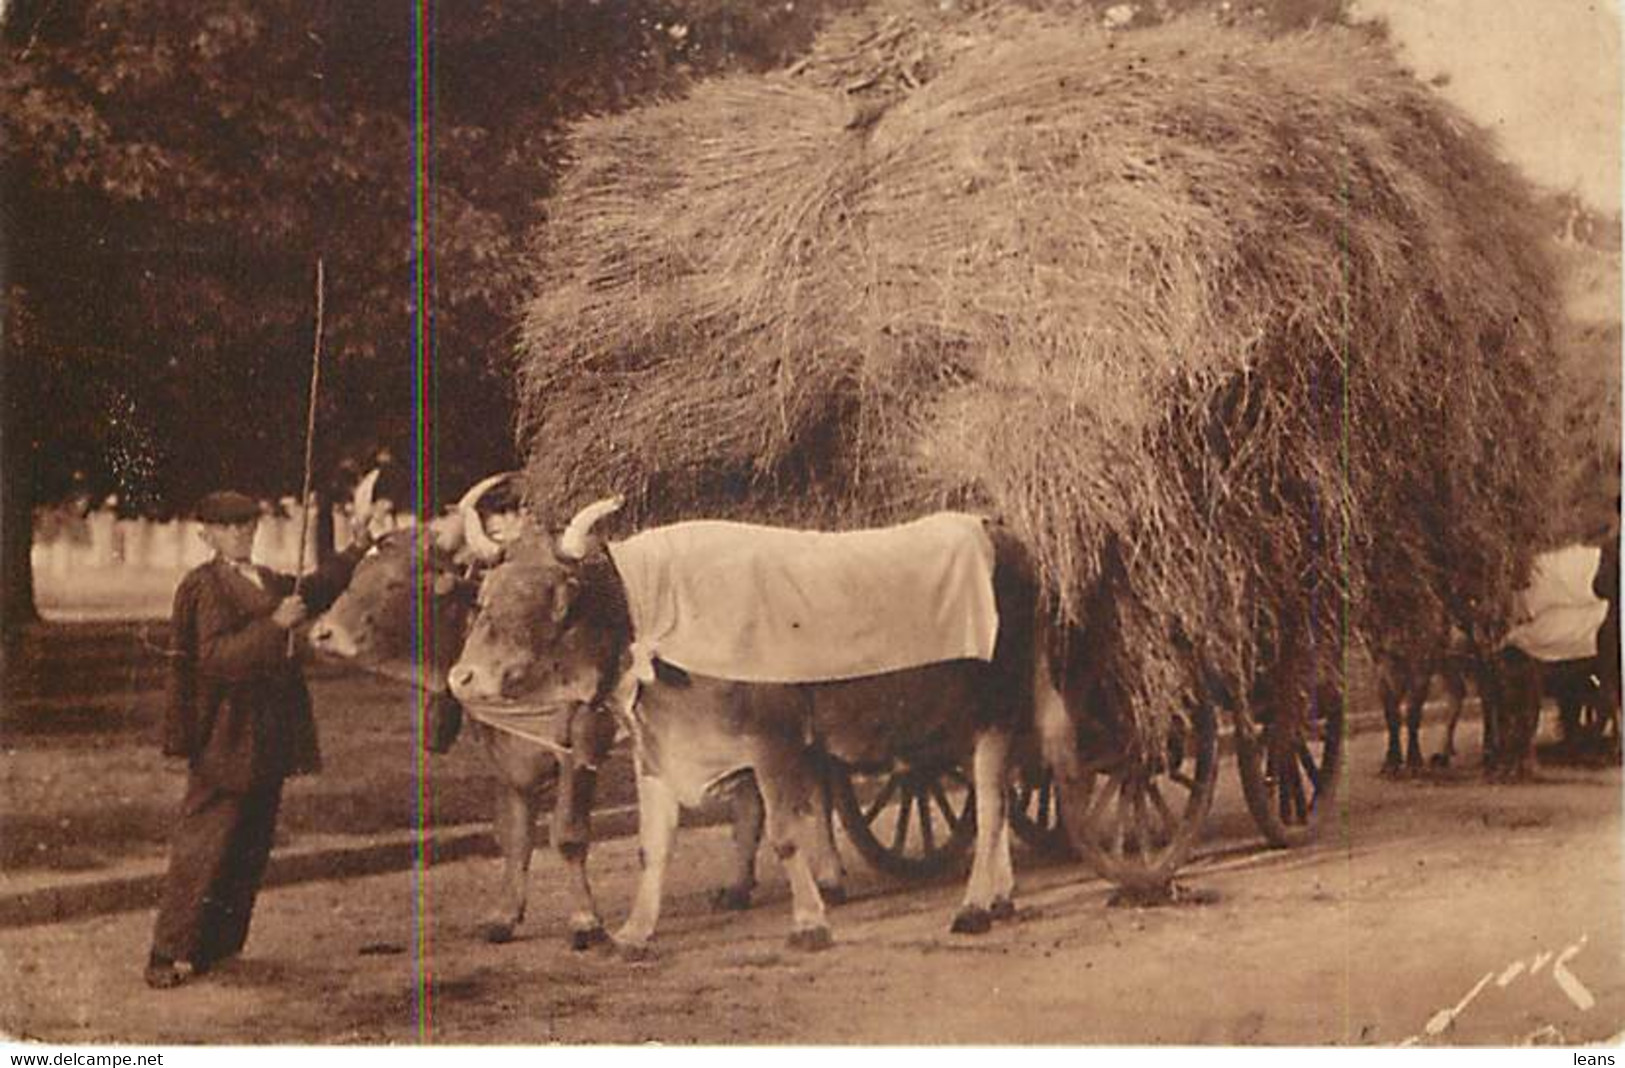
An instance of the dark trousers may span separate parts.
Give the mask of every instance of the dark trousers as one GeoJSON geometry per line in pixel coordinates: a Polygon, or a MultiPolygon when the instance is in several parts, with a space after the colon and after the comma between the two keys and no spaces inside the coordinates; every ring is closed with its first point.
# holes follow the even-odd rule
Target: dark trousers
{"type": "Polygon", "coordinates": [[[246,941],[252,911],[272,846],[282,787],[280,779],[245,793],[225,792],[192,774],[189,779],[171,849],[170,863],[153,939],[152,952],[157,956],[204,965],[239,953],[246,941]]]}

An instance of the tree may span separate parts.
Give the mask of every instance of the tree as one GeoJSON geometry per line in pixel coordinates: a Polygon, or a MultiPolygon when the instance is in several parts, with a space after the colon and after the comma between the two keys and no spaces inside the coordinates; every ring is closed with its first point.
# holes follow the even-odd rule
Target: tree
{"type": "Polygon", "coordinates": [[[577,113],[619,107],[735,61],[737,41],[759,66],[808,38],[814,11],[733,1],[515,4],[478,0],[414,25],[412,6],[233,0],[16,0],[5,8],[0,94],[0,200],[4,214],[5,342],[5,629],[34,616],[27,567],[31,506],[79,489],[117,493],[130,509],[165,514],[223,482],[272,496],[297,487],[311,321],[311,264],[326,258],[328,378],[320,415],[319,468],[332,471],[341,456],[386,445],[399,456],[428,451],[434,476],[456,482],[509,461],[509,391],[493,353],[504,346],[527,232],[561,158],[563,126],[577,113]],[[427,332],[434,355],[422,377],[413,355],[414,329],[427,332]],[[414,82],[423,56],[432,67],[431,93],[416,106],[414,82]],[[430,179],[420,248],[416,178],[430,179]],[[416,272],[426,275],[429,304],[419,308],[416,272]]]}
{"type": "MultiPolygon", "coordinates": [[[[511,388],[504,373],[528,232],[544,210],[553,178],[567,162],[567,127],[577,116],[631,106],[719,72],[781,65],[804,51],[827,16],[864,6],[863,0],[465,0],[432,6],[297,0],[8,0],[0,15],[0,263],[5,309],[0,553],[5,581],[0,626],[7,634],[34,615],[28,568],[32,506],[75,492],[116,493],[131,510],[168,514],[226,482],[267,495],[288,494],[299,484],[314,261],[323,256],[328,274],[325,388],[319,415],[318,470],[336,472],[341,459],[385,447],[400,457],[423,457],[434,496],[513,460],[511,388]],[[421,368],[413,350],[421,331],[433,357],[421,368]]],[[[1098,19],[1107,0],[1052,0],[1052,5],[1098,19]]],[[[1322,10],[1339,0],[1276,0],[1272,6],[1322,10]]]]}

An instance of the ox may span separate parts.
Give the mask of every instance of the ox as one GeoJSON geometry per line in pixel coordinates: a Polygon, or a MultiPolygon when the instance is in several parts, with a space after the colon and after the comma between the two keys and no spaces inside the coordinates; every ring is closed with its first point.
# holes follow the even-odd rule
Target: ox
{"type": "MultiPolygon", "coordinates": [[[[442,713],[456,709],[446,691],[445,672],[460,650],[473,605],[475,584],[465,577],[478,559],[467,533],[479,526],[475,504],[507,476],[493,476],[471,487],[456,511],[419,528],[390,533],[358,564],[346,593],[311,627],[310,642],[319,652],[359,661],[376,673],[404,681],[426,692],[442,713]],[[427,631],[419,632],[418,619],[428,622],[427,631]]],[[[586,708],[541,742],[473,719],[467,729],[481,741],[498,781],[494,830],[504,862],[501,893],[479,931],[488,942],[508,942],[524,915],[535,820],[546,783],[558,782],[550,839],[570,873],[570,943],[580,950],[606,938],[587,877],[588,823],[596,781],[596,768],[614,738],[613,718],[600,710],[586,708]]],[[[366,508],[366,482],[357,494],[357,509],[366,508]]]]}
{"type": "Polygon", "coordinates": [[[1388,749],[1382,773],[1392,774],[1421,767],[1419,732],[1422,710],[1433,676],[1441,677],[1451,710],[1444,744],[1431,763],[1448,767],[1455,754],[1455,736],[1469,680],[1477,686],[1484,712],[1484,770],[1490,778],[1521,779],[1531,774],[1540,707],[1545,697],[1558,703],[1563,746],[1577,751],[1590,740],[1618,746],[1619,670],[1618,542],[1611,540],[1600,549],[1577,545],[1537,555],[1530,585],[1517,593],[1514,605],[1519,621],[1495,653],[1483,653],[1459,631],[1440,621],[1434,628],[1435,640],[1412,650],[1382,649],[1376,657],[1378,683],[1388,727],[1388,749]],[[1408,737],[1403,751],[1400,743],[1401,705],[1408,737]]]}
{"type": "MultiPolygon", "coordinates": [[[[445,686],[446,671],[459,654],[473,608],[476,575],[483,561],[500,556],[501,548],[476,506],[510,476],[500,475],[483,480],[467,492],[454,513],[436,519],[421,530],[402,530],[384,536],[358,565],[344,595],[313,625],[309,640],[318,651],[364,664],[369,670],[425,690],[432,707],[431,724],[450,731],[425,740],[434,752],[448,749],[462,717],[460,707],[445,686]]],[[[550,839],[570,873],[570,943],[579,950],[603,940],[604,934],[585,869],[597,763],[605,756],[614,732],[613,717],[600,706],[559,723],[541,740],[471,717],[469,729],[482,745],[498,782],[493,830],[504,862],[500,894],[478,931],[490,943],[510,942],[525,913],[536,816],[547,784],[557,783],[550,839]]],[[[736,849],[731,879],[712,896],[717,908],[748,908],[755,883],[755,859],[762,835],[765,810],[749,777],[730,784],[736,849]]],[[[844,899],[844,871],[827,833],[817,864],[820,888],[835,901],[844,899]]],[[[367,511],[373,474],[359,486],[354,509],[367,511]]],[[[501,520],[512,524],[518,513],[504,513],[501,520]]]]}
{"type": "MultiPolygon", "coordinates": [[[[1449,766],[1455,754],[1455,730],[1466,695],[1469,680],[1479,680],[1480,657],[1474,653],[1462,632],[1441,621],[1433,630],[1433,637],[1414,648],[1393,648],[1380,651],[1374,658],[1380,700],[1384,711],[1388,742],[1381,773],[1386,776],[1419,772],[1423,765],[1420,737],[1421,715],[1434,677],[1439,677],[1452,713],[1444,746],[1430,761],[1436,766],[1449,766]]],[[[1485,716],[1485,752],[1492,751],[1494,716],[1485,716]]],[[[1479,687],[1482,696],[1484,688],[1481,679],[1479,687]]]]}
{"type": "MultiPolygon", "coordinates": [[[[539,535],[517,541],[482,581],[475,621],[449,682],[464,704],[532,707],[565,714],[572,708],[607,702],[628,722],[637,766],[642,872],[631,914],[614,936],[619,949],[633,958],[646,950],[655,930],[680,809],[700,803],[709,787],[746,768],[754,771],[765,803],[768,838],[787,871],[792,897],[791,947],[812,950],[832,944],[825,906],[808,860],[821,834],[820,762],[826,755],[860,765],[939,746],[971,763],[975,793],[976,845],[968,886],[950,930],[978,934],[1015,911],[1006,800],[1007,767],[1012,745],[1031,735],[1035,722],[1046,752],[1063,751],[1073,729],[1035,636],[1035,584],[1026,554],[1011,536],[989,526],[998,632],[991,659],[956,659],[838,682],[744,682],[688,672],[657,656],[641,664],[626,581],[602,540],[590,533],[595,523],[621,506],[619,498],[589,506],[574,518],[553,548],[539,535]]],[[[737,524],[704,524],[759,532],[737,524]]]]}
{"type": "MultiPolygon", "coordinates": [[[[1486,678],[1503,691],[1486,700],[1497,712],[1499,721],[1493,774],[1507,778],[1526,778],[1533,768],[1535,735],[1543,697],[1553,697],[1559,705],[1564,745],[1576,750],[1589,742],[1618,746],[1619,688],[1619,544],[1616,526],[1603,546],[1573,545],[1536,555],[1529,585],[1516,594],[1517,622],[1486,678]],[[1583,724],[1582,717],[1589,713],[1592,721],[1583,724]]],[[[1486,751],[1486,768],[1492,764],[1486,751]]]]}

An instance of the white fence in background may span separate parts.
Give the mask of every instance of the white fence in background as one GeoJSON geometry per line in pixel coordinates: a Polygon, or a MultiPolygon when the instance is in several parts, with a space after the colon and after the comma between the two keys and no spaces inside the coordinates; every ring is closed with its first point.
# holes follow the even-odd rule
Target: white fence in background
{"type": "MultiPolygon", "coordinates": [[[[64,579],[90,571],[106,575],[185,571],[209,559],[211,552],[198,535],[199,524],[190,520],[159,521],[120,518],[110,510],[96,510],[78,520],[38,525],[31,555],[36,579],[64,579]]],[[[283,572],[294,573],[299,553],[299,517],[274,514],[262,518],[255,537],[253,560],[283,572]]],[[[335,548],[342,549],[348,542],[348,509],[334,508],[335,548]]],[[[312,511],[305,548],[305,570],[315,566],[316,514],[312,511]]]]}

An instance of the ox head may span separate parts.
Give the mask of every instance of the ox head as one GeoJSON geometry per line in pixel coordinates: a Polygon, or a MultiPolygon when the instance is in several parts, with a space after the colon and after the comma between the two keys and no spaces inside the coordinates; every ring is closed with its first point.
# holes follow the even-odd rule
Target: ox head
{"type": "MultiPolygon", "coordinates": [[[[400,529],[384,536],[358,564],[344,593],[312,627],[309,641],[321,653],[359,661],[384,674],[407,678],[433,689],[443,689],[445,670],[457,656],[472,608],[479,572],[495,546],[479,520],[478,503],[513,476],[501,473],[482,480],[465,493],[456,512],[419,527],[400,529]],[[467,535],[471,517],[480,529],[477,546],[467,535]]],[[[357,513],[366,503],[363,490],[370,485],[371,475],[358,490],[357,513]]]]}
{"type": "Polygon", "coordinates": [[[629,637],[623,589],[592,531],[593,525],[622,506],[618,498],[592,504],[577,515],[554,545],[537,531],[511,542],[481,582],[476,615],[460,657],[448,675],[452,692],[465,704],[554,708],[591,703],[613,686],[629,637]]]}

